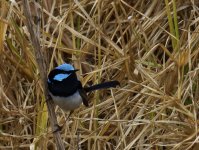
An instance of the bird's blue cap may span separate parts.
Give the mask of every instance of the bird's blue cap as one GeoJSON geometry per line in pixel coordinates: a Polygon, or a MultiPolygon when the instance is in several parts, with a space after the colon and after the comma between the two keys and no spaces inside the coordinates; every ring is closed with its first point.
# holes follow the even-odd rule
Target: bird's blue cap
{"type": "MultiPolygon", "coordinates": [[[[56,69],[67,71],[75,70],[74,69],[74,67],[72,65],[65,63],[55,68],[56,69]]],[[[61,81],[67,78],[70,74],[64,74],[60,73],[62,74],[58,74],[52,79],[59,81],[61,81]]]]}
{"type": "Polygon", "coordinates": [[[72,65],[65,63],[61,65],[55,68],[58,69],[66,71],[74,70],[74,67],[72,65]]]}

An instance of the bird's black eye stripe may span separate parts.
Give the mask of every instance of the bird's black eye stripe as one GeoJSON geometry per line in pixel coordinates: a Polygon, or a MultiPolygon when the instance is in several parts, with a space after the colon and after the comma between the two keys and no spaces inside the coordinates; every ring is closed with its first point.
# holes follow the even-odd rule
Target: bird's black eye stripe
{"type": "Polygon", "coordinates": [[[62,70],[55,69],[53,70],[49,73],[48,78],[51,82],[52,81],[54,77],[58,74],[62,74],[66,73],[62,70]]]}

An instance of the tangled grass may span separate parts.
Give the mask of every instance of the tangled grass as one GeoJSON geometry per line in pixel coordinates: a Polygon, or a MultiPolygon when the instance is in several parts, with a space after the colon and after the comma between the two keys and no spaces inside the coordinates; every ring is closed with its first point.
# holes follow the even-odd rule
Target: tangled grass
{"type": "MultiPolygon", "coordinates": [[[[118,80],[122,86],[115,89],[98,91],[89,95],[90,100],[88,108],[80,106],[66,123],[65,114],[60,108],[56,108],[57,119],[62,128],[61,135],[66,149],[100,149],[107,149],[122,150],[137,149],[141,150],[150,149],[156,149],[161,150],[166,149],[177,149],[181,150],[190,149],[197,150],[199,146],[198,141],[198,118],[199,82],[198,78],[199,68],[198,63],[199,59],[199,38],[198,34],[199,26],[198,19],[199,10],[197,1],[175,1],[141,0],[137,1],[125,0],[100,0],[62,1],[45,0],[37,2],[30,2],[32,15],[35,23],[41,22],[40,35],[40,42],[46,63],[50,71],[55,66],[64,62],[72,63],[75,67],[80,69],[79,74],[80,79],[85,86],[111,80],[118,80]],[[39,8],[40,12],[34,10],[35,5],[39,8]]],[[[12,1],[0,0],[0,6],[1,10],[0,15],[0,103],[0,149],[56,149],[51,127],[48,121],[48,115],[33,47],[30,41],[30,35],[25,24],[25,19],[23,11],[23,4],[21,0],[12,1]]]]}

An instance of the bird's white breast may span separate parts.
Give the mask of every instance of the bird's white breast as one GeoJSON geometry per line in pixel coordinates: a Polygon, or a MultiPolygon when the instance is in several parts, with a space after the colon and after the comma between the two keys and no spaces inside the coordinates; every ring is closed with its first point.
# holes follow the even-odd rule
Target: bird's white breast
{"type": "Polygon", "coordinates": [[[78,91],[73,94],[73,95],[66,97],[55,96],[50,93],[50,94],[52,98],[55,103],[56,104],[62,109],[65,111],[69,111],[73,110],[77,108],[81,105],[82,101],[82,99],[78,91]]]}

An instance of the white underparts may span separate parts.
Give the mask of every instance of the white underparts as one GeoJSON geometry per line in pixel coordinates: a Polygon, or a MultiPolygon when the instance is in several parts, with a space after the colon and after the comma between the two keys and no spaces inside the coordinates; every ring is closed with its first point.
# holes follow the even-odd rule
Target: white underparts
{"type": "Polygon", "coordinates": [[[66,97],[55,96],[50,93],[51,96],[55,104],[56,104],[62,109],[65,111],[69,111],[73,110],[77,108],[81,105],[82,101],[82,99],[78,91],[73,94],[73,95],[66,97]]]}

